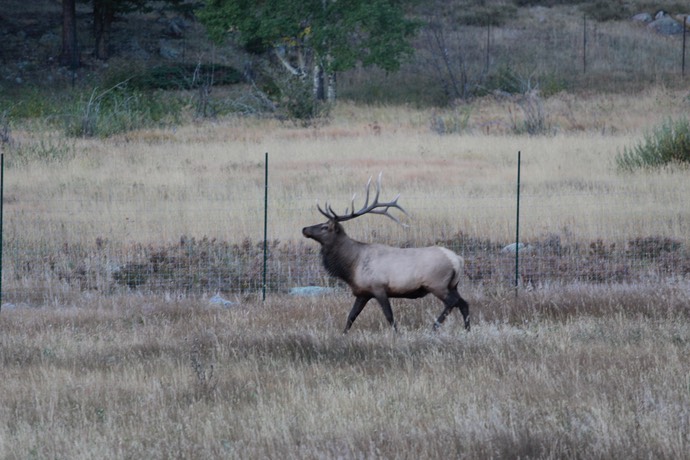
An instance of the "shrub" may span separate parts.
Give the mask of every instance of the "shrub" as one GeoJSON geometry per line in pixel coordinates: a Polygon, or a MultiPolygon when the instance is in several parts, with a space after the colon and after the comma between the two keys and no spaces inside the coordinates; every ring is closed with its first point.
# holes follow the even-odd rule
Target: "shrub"
{"type": "Polygon", "coordinates": [[[598,0],[582,6],[582,9],[586,16],[601,22],[619,20],[624,19],[630,16],[631,12],[629,8],[621,2],[606,0],[598,0]]]}
{"type": "Polygon", "coordinates": [[[632,148],[624,148],[623,152],[617,155],[616,162],[620,169],[629,171],[642,168],[656,168],[671,164],[690,163],[690,122],[684,117],[675,121],[669,119],[651,133],[644,136],[644,141],[632,148]]]}
{"type": "Polygon", "coordinates": [[[93,89],[88,98],[82,98],[73,109],[73,113],[67,113],[65,124],[65,130],[68,135],[79,137],[105,137],[120,133],[142,128],[162,125],[168,123],[175,123],[179,121],[182,105],[180,101],[171,96],[158,91],[147,92],[131,88],[125,81],[99,93],[97,88],[93,89]]]}
{"type": "Polygon", "coordinates": [[[160,65],[145,70],[132,78],[131,83],[135,88],[144,89],[162,89],[167,90],[182,89],[194,89],[206,84],[215,85],[228,85],[240,83],[243,79],[242,74],[232,67],[223,65],[201,64],[178,64],[174,65],[160,65]]]}
{"type": "Polygon", "coordinates": [[[477,26],[501,26],[517,13],[516,6],[508,4],[486,4],[487,2],[480,0],[475,0],[470,8],[461,8],[457,15],[457,24],[477,26]]]}

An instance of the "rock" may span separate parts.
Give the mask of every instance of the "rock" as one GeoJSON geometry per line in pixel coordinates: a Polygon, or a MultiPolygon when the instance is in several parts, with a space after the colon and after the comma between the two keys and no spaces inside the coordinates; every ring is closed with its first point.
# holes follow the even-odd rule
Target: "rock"
{"type": "Polygon", "coordinates": [[[61,38],[56,34],[52,32],[47,32],[41,36],[39,40],[39,44],[43,47],[47,48],[52,51],[57,49],[58,51],[61,46],[61,38]]]}
{"type": "Polygon", "coordinates": [[[174,45],[168,40],[163,40],[159,40],[159,52],[160,56],[166,59],[172,60],[176,60],[181,54],[179,48],[174,45]]]}
{"type": "Polygon", "coordinates": [[[664,16],[659,19],[654,20],[647,25],[649,28],[662,35],[674,35],[679,34],[683,32],[683,25],[674,19],[668,16],[664,16]]]}
{"type": "Polygon", "coordinates": [[[132,37],[126,44],[125,50],[130,54],[137,59],[145,60],[150,58],[150,55],[135,37],[132,37]]]}
{"type": "Polygon", "coordinates": [[[186,29],[189,27],[187,23],[184,19],[179,17],[176,17],[171,19],[168,23],[166,30],[167,35],[173,38],[182,38],[186,29]]]}
{"type": "Polygon", "coordinates": [[[289,290],[289,294],[295,296],[307,297],[323,295],[329,294],[335,291],[333,288],[324,287],[316,286],[304,286],[300,287],[294,287],[289,290]]]}
{"type": "Polygon", "coordinates": [[[630,18],[634,21],[645,23],[649,23],[653,20],[652,16],[648,13],[639,13],[630,18]]]}
{"type": "MultiPolygon", "coordinates": [[[[514,254],[516,251],[516,243],[513,243],[508,245],[501,249],[501,253],[514,254]]],[[[521,243],[517,243],[517,248],[518,252],[522,252],[529,249],[529,247],[525,244],[521,243]]]]}
{"type": "Polygon", "coordinates": [[[233,302],[224,298],[218,294],[215,295],[209,299],[209,303],[213,305],[216,305],[221,306],[227,308],[236,305],[236,302],[233,302]]]}

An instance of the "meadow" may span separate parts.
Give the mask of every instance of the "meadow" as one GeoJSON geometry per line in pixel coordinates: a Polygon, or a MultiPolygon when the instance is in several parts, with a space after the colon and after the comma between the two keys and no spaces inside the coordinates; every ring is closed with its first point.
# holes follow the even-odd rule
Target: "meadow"
{"type": "Polygon", "coordinates": [[[620,172],[614,156],[664,119],[688,113],[688,92],[654,87],[633,95],[558,94],[542,101],[548,132],[538,137],[515,133],[526,116],[515,99],[491,96],[443,110],[339,103],[328,123],[305,128],[272,119],[228,118],[167,128],[134,131],[104,139],[66,139],[59,133],[18,128],[11,133],[25,155],[6,158],[4,210],[3,291],[0,331],[3,389],[0,393],[0,458],[517,458],[686,458],[690,447],[690,294],[688,168],[620,172]],[[430,331],[441,304],[433,299],[394,302],[393,308],[402,332],[390,332],[377,305],[367,307],[347,337],[339,334],[353,298],[323,273],[315,243],[302,239],[300,228],[321,221],[316,202],[344,209],[378,171],[383,171],[383,199],[401,194],[400,202],[410,214],[405,227],[373,215],[347,223],[348,233],[361,240],[400,245],[445,244],[466,256],[468,276],[460,288],[470,303],[474,329],[466,334],[455,312],[437,334],[430,331]],[[521,241],[535,248],[523,261],[517,295],[510,274],[511,259],[499,251],[515,239],[516,152],[522,155],[521,241]],[[269,152],[269,224],[271,288],[264,302],[259,296],[265,152],[269,152]],[[303,298],[286,294],[291,285],[334,286],[332,294],[303,298]],[[461,120],[463,129],[449,134],[438,133],[438,120],[461,120]],[[208,302],[217,293],[235,302],[225,307],[208,302]]]}

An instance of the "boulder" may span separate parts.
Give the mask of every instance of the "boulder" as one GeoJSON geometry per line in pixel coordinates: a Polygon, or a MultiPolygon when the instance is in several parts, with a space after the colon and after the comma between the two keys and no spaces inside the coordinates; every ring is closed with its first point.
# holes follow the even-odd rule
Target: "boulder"
{"type": "Polygon", "coordinates": [[[160,56],[166,59],[173,60],[177,59],[182,55],[181,50],[170,41],[162,39],[159,42],[159,52],[160,56]]]}
{"type": "Polygon", "coordinates": [[[659,19],[655,19],[646,26],[653,30],[657,33],[663,35],[674,35],[683,33],[683,25],[671,17],[667,16],[664,16],[659,19]]]}
{"type": "Polygon", "coordinates": [[[208,300],[210,304],[228,308],[233,306],[237,303],[223,298],[220,294],[216,294],[208,300]]]}
{"type": "Polygon", "coordinates": [[[516,251],[521,252],[528,250],[529,248],[526,244],[522,243],[512,243],[502,248],[501,251],[503,253],[510,254],[514,254],[516,251]]]}
{"type": "Polygon", "coordinates": [[[317,286],[301,286],[299,287],[294,287],[290,289],[289,293],[294,296],[303,297],[310,297],[331,294],[334,290],[333,288],[317,286]]]}
{"type": "Polygon", "coordinates": [[[648,13],[638,13],[631,18],[633,21],[645,23],[649,23],[653,21],[653,20],[652,16],[648,13]]]}

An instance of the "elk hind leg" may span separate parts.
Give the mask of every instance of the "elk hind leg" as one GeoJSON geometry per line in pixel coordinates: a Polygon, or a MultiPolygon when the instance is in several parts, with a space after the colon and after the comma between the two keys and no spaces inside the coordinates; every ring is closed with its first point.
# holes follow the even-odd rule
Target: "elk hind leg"
{"type": "Polygon", "coordinates": [[[445,307],[443,311],[434,324],[433,329],[437,330],[451,312],[453,308],[459,308],[463,316],[465,329],[469,331],[470,330],[469,307],[468,303],[460,296],[456,289],[452,289],[443,300],[445,307]]]}

